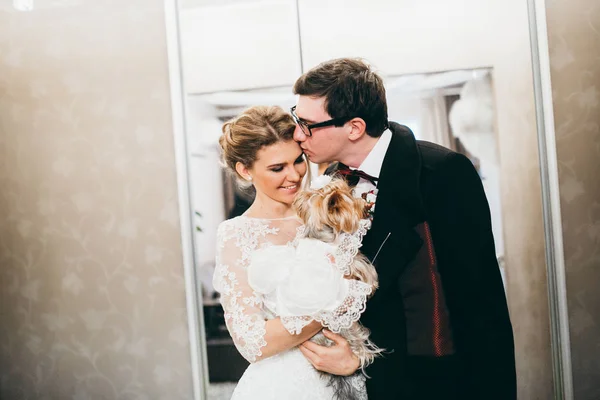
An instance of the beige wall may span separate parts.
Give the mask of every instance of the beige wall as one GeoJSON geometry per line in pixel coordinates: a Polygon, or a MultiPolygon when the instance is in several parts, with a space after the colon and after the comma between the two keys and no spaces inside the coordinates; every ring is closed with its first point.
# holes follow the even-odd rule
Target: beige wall
{"type": "Polygon", "coordinates": [[[183,272],[176,191],[176,181],[169,94],[163,4],[161,0],[80,0],[73,2],[47,0],[33,3],[39,7],[30,12],[17,12],[7,0],[0,7],[0,229],[0,399],[188,399],[192,397],[183,272]]]}
{"type": "Polygon", "coordinates": [[[570,325],[572,360],[575,396],[577,400],[600,400],[600,161],[600,3],[596,0],[547,0],[547,8],[551,69],[559,167],[559,175],[570,325]]]}

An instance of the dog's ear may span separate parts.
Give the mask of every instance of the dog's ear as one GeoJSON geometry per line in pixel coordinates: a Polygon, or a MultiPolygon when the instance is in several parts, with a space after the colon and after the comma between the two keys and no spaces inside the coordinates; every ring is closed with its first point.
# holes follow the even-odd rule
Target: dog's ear
{"type": "Polygon", "coordinates": [[[293,203],[293,208],[304,224],[310,231],[317,231],[321,230],[326,226],[330,227],[337,235],[342,232],[353,233],[359,228],[361,218],[365,218],[365,203],[363,199],[358,199],[353,197],[351,189],[345,181],[341,179],[335,179],[321,188],[304,190],[297,195],[293,203]]]}
{"type": "Polygon", "coordinates": [[[297,194],[292,205],[296,213],[306,227],[307,232],[315,232],[321,230],[325,221],[322,214],[323,202],[323,197],[320,191],[308,189],[310,190],[305,190],[297,194]]]}
{"type": "Polygon", "coordinates": [[[360,221],[364,216],[364,201],[353,197],[349,188],[342,187],[334,190],[325,198],[327,207],[327,214],[326,224],[333,228],[336,233],[346,232],[347,233],[352,233],[359,229],[360,221]]]}

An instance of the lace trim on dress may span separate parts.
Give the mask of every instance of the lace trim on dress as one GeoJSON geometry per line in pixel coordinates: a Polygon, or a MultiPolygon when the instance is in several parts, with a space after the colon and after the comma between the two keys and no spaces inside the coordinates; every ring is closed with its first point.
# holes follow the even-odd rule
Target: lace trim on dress
{"type": "Polygon", "coordinates": [[[371,294],[372,290],[369,285],[359,281],[349,281],[349,293],[342,303],[334,311],[323,311],[314,316],[298,316],[280,317],[285,328],[292,334],[300,334],[303,328],[315,320],[333,332],[338,333],[344,329],[348,329],[353,323],[358,321],[366,308],[367,297],[371,294]]]}
{"type": "Polygon", "coordinates": [[[359,320],[366,307],[367,297],[371,294],[372,290],[371,285],[353,279],[350,283],[349,293],[341,305],[331,312],[321,312],[315,319],[320,322],[331,331],[337,333],[344,329],[348,329],[355,322],[359,320]]]}
{"type": "Polygon", "coordinates": [[[335,255],[335,260],[336,258],[338,268],[346,275],[350,273],[350,266],[357,255],[360,247],[362,246],[362,240],[371,226],[371,221],[368,219],[362,219],[360,222],[359,229],[355,232],[351,234],[346,233],[342,233],[338,239],[339,243],[335,255]]]}
{"type": "Polygon", "coordinates": [[[291,316],[289,317],[281,317],[280,319],[282,323],[289,333],[297,335],[301,333],[302,329],[313,321],[313,318],[308,316],[291,316]]]}

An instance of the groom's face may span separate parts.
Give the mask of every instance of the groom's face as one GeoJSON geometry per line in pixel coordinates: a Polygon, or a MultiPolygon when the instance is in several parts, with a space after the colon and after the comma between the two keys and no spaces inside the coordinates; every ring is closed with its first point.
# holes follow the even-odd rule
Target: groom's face
{"type": "MultiPolygon", "coordinates": [[[[294,138],[300,145],[311,162],[320,163],[335,161],[339,161],[348,142],[348,135],[350,131],[347,125],[339,127],[330,126],[315,128],[311,129],[311,136],[306,135],[303,131],[298,125],[294,133],[294,138]]],[[[314,124],[330,120],[332,118],[325,109],[325,97],[318,98],[305,96],[299,96],[295,112],[299,119],[308,124],[314,124]]]]}

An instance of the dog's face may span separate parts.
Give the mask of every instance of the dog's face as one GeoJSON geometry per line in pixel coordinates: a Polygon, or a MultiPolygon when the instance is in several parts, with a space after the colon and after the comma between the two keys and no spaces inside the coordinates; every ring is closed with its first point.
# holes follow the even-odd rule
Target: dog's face
{"type": "Polygon", "coordinates": [[[345,181],[341,179],[335,179],[319,189],[308,189],[301,192],[297,195],[292,205],[304,223],[308,237],[314,237],[317,232],[329,231],[336,236],[342,233],[353,233],[359,229],[361,219],[366,218],[365,207],[365,203],[363,199],[353,197],[351,189],[345,181]]]}

